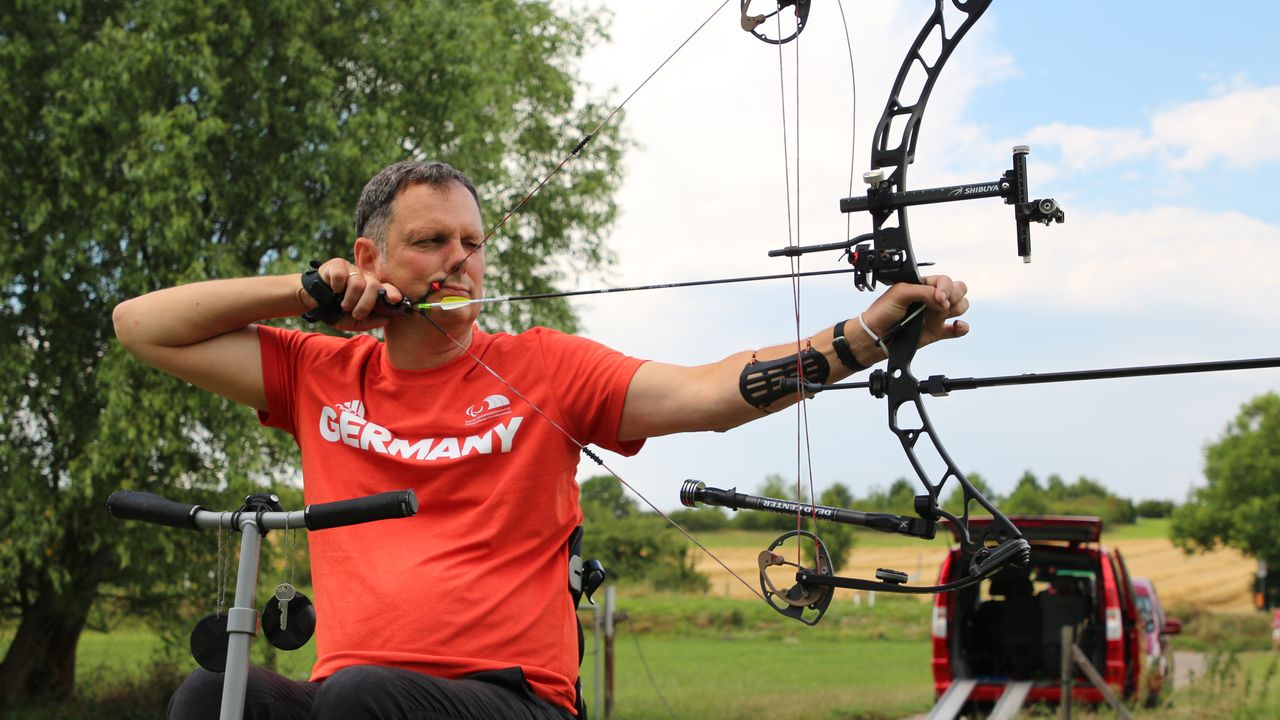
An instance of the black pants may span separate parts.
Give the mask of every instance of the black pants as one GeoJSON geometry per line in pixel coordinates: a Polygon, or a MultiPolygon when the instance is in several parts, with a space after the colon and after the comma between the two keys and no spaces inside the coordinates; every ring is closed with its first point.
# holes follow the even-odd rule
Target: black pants
{"type": "MultiPolygon", "coordinates": [[[[294,681],[260,667],[250,667],[244,714],[246,720],[472,720],[565,720],[573,717],[569,712],[533,695],[518,667],[483,673],[456,680],[446,680],[406,670],[372,666],[356,666],[343,669],[321,682],[294,681]]],[[[224,674],[199,669],[186,678],[170,701],[167,717],[171,720],[218,720],[224,674]]]]}

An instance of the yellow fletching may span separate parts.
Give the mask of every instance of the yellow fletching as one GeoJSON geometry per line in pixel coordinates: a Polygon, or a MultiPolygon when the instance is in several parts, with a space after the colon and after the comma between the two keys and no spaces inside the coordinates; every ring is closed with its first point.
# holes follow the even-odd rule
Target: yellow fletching
{"type": "Polygon", "coordinates": [[[434,303],[422,303],[418,305],[418,309],[428,309],[436,307],[446,310],[450,310],[460,308],[475,302],[473,299],[460,296],[447,296],[434,303]]]}

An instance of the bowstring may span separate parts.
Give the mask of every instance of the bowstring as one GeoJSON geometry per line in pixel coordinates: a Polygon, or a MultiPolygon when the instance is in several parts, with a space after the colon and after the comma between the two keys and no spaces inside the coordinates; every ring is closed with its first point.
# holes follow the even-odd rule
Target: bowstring
{"type": "MultiPolygon", "coordinates": [[[[852,197],[856,173],[857,112],[856,72],[852,49],[852,43],[847,19],[842,0],[836,0],[841,17],[849,63],[851,83],[850,163],[849,180],[847,197],[852,197]]],[[[809,503],[813,508],[811,517],[815,536],[819,538],[816,507],[818,500],[814,486],[811,448],[809,442],[807,405],[802,392],[800,404],[803,409],[806,447],[805,454],[809,463],[808,473],[809,479],[809,503]]],[[[796,59],[797,149],[798,157],[799,134],[799,38],[797,37],[796,59]]],[[[817,544],[815,541],[814,556],[814,565],[818,572],[822,572],[817,544]]],[[[799,328],[799,278],[793,281],[796,286],[797,328],[799,328]]],[[[851,236],[852,213],[846,213],[846,239],[851,236]]],[[[798,508],[797,515],[797,531],[802,529],[802,513],[798,508]]],[[[799,547],[803,544],[798,542],[797,556],[799,565],[800,556],[799,547]]],[[[798,269],[798,255],[793,266],[793,271],[798,269]]],[[[799,497],[799,478],[797,484],[797,494],[799,497]]],[[[797,177],[797,194],[800,181],[797,177]]],[[[835,573],[833,567],[826,570],[835,573]]],[[[797,176],[799,171],[797,156],[797,176]]],[[[797,226],[800,218],[797,214],[797,226]]]]}
{"type": "MultiPolygon", "coordinates": [[[[785,79],[785,62],[781,43],[777,45],[784,173],[784,188],[788,243],[789,247],[799,247],[801,234],[801,209],[800,37],[793,38],[795,57],[794,61],[795,77],[793,93],[795,107],[794,114],[795,158],[794,173],[795,177],[794,208],[792,204],[791,178],[793,171],[790,156],[789,136],[786,109],[788,97],[785,79]]],[[[800,255],[790,255],[792,279],[792,297],[794,314],[797,374],[801,382],[797,387],[796,420],[796,495],[797,504],[796,519],[797,531],[804,528],[804,479],[807,473],[810,504],[814,502],[813,472],[807,401],[803,388],[805,377],[802,356],[806,343],[802,336],[800,282],[794,275],[800,271],[800,255]]],[[[774,15],[778,37],[782,38],[781,12],[774,15]]],[[[797,541],[797,565],[802,566],[803,543],[797,541]]]]}
{"type": "MultiPolygon", "coordinates": [[[[847,197],[852,197],[856,172],[856,155],[857,137],[856,133],[857,121],[857,97],[855,65],[852,50],[851,38],[842,0],[837,0],[837,5],[841,16],[850,68],[852,106],[851,111],[850,146],[850,170],[847,197]]],[[[846,213],[846,238],[851,236],[852,213],[846,213]]]]}

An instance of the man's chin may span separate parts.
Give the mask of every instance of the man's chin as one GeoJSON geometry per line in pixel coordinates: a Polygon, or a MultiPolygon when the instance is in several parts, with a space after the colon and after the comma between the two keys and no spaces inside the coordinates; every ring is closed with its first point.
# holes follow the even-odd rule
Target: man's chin
{"type": "Polygon", "coordinates": [[[469,306],[452,310],[440,308],[432,308],[427,311],[429,320],[440,327],[445,329],[456,336],[452,330],[456,329],[464,331],[468,329],[477,321],[480,314],[479,308],[475,306],[469,306]]]}

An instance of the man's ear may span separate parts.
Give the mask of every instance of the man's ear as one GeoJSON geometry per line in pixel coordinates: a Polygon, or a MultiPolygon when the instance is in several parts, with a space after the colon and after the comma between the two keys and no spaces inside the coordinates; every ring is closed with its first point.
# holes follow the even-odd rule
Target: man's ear
{"type": "Polygon", "coordinates": [[[376,273],[383,256],[373,239],[363,236],[356,238],[354,249],[355,264],[363,271],[376,273]]]}

